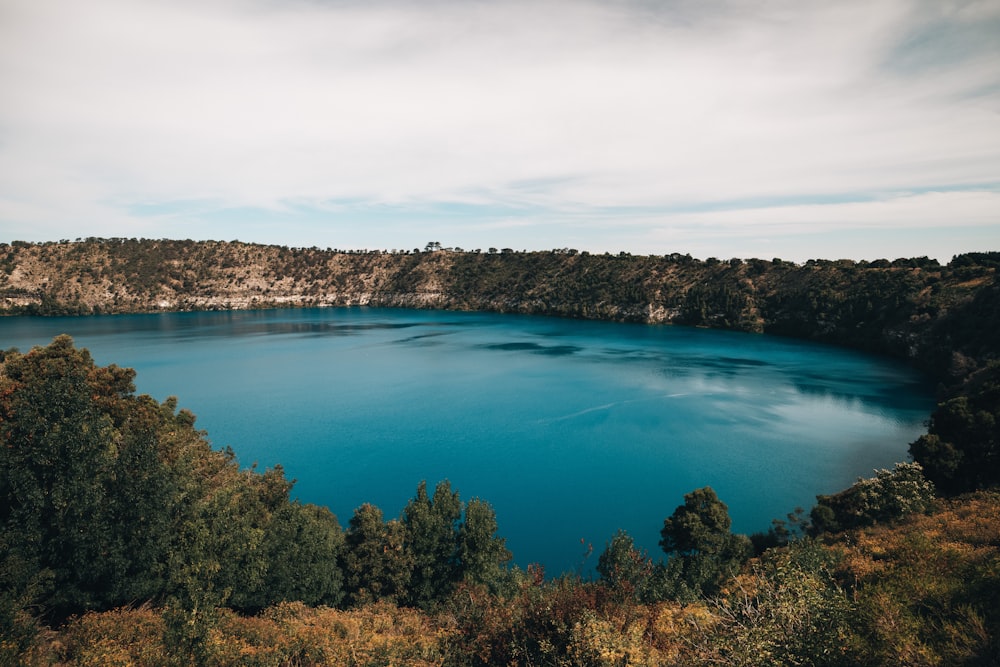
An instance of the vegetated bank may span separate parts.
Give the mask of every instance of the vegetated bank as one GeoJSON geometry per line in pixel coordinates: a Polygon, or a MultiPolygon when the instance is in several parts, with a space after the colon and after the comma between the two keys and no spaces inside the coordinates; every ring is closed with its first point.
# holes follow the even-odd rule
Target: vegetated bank
{"type": "Polygon", "coordinates": [[[240,471],[230,452],[215,452],[176,402],[134,396],[129,370],[98,367],[65,337],[29,353],[6,353],[0,374],[0,548],[0,659],[83,664],[588,664],[993,664],[1000,656],[1000,499],[990,489],[998,484],[998,254],[963,255],[944,268],[928,260],[869,262],[696,261],[688,257],[593,256],[565,250],[542,253],[444,251],[359,253],[189,242],[92,240],[2,247],[2,293],[9,313],[130,312],[160,309],[368,304],[386,306],[467,308],[723,327],[803,336],[900,356],[938,376],[943,394],[927,433],[910,448],[940,491],[973,495],[937,501],[919,465],[903,464],[819,502],[810,515],[795,514],[752,542],[763,554],[747,566],[752,541],[730,533],[727,507],[709,488],[692,491],[663,523],[664,562],[638,551],[627,534],[613,535],[599,559],[600,582],[545,578],[539,570],[513,570],[488,503],[461,500],[445,483],[429,492],[423,483],[399,519],[387,519],[373,506],[358,507],[346,530],[324,509],[292,502],[281,471],[240,471]],[[45,642],[36,622],[69,617],[55,642],[45,642]],[[126,606],[122,611],[69,615],[126,606]]]}
{"type": "Polygon", "coordinates": [[[129,239],[90,239],[76,242],[0,244],[0,313],[45,315],[352,305],[497,311],[623,321],[707,326],[812,338],[907,358],[923,368],[940,374],[954,364],[953,352],[977,357],[987,343],[985,332],[942,330],[942,322],[968,322],[972,315],[982,316],[995,304],[1000,253],[973,253],[957,256],[946,267],[926,258],[865,262],[814,260],[798,265],[778,259],[697,260],[688,255],[643,256],[581,253],[571,249],[534,252],[490,249],[486,252],[439,248],[432,243],[423,251],[356,251],[270,246],[243,243],[129,239]]]}

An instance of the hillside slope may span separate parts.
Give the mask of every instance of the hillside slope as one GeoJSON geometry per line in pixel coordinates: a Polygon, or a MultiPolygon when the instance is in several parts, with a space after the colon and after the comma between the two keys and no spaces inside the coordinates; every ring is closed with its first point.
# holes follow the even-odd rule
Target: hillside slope
{"type": "Polygon", "coordinates": [[[93,239],[77,242],[0,244],[0,312],[11,314],[81,314],[274,307],[367,306],[499,311],[652,323],[673,323],[792,335],[848,345],[900,357],[938,375],[966,375],[969,364],[993,354],[994,344],[983,335],[997,325],[1000,297],[996,273],[998,252],[961,256],[945,267],[927,258],[863,263],[819,260],[797,265],[779,260],[698,260],[679,254],[665,256],[595,255],[568,250],[541,252],[470,252],[445,250],[426,252],[341,251],[222,242],[116,239],[93,239]]]}

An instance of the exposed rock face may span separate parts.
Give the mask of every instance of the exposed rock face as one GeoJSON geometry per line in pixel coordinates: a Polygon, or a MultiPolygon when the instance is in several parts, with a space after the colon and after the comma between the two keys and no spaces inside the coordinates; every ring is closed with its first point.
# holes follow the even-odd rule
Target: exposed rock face
{"type": "Polygon", "coordinates": [[[651,256],[595,255],[573,251],[483,253],[445,250],[430,252],[347,251],[280,247],[241,243],[119,239],[90,239],[76,242],[0,244],[0,311],[10,313],[77,314],[278,307],[362,306],[483,310],[650,323],[673,323],[783,334],[829,341],[900,356],[936,372],[945,373],[955,354],[978,360],[996,356],[995,344],[969,328],[982,325],[956,326],[955,313],[987,320],[1000,309],[996,272],[1000,253],[964,254],[945,267],[927,258],[878,262],[811,261],[802,266],[777,260],[696,260],[686,255],[651,256]]]}

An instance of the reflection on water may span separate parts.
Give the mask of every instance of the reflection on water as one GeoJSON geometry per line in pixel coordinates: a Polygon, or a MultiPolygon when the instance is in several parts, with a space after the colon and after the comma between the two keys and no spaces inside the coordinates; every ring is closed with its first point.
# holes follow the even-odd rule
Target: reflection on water
{"type": "Polygon", "coordinates": [[[487,314],[355,308],[60,318],[8,318],[0,320],[0,346],[27,349],[65,332],[90,349],[98,363],[135,367],[138,389],[159,399],[176,394],[217,446],[231,445],[243,463],[283,464],[301,500],[329,505],[345,525],[358,504],[374,501],[389,516],[397,515],[422,478],[433,484],[446,477],[464,497],[490,500],[518,563],[543,562],[551,574],[578,567],[581,538],[600,551],[617,529],[624,528],[654,556],[663,519],[695,488],[710,484],[729,505],[737,531],[763,530],[798,505],[809,507],[817,494],[843,489],[859,476],[906,458],[906,446],[921,433],[932,404],[928,385],[914,372],[886,360],[789,339],[724,332],[487,314]]]}
{"type": "Polygon", "coordinates": [[[546,355],[559,356],[568,355],[582,351],[583,348],[572,345],[543,345],[532,342],[512,342],[510,343],[498,343],[483,345],[483,349],[491,350],[510,351],[523,351],[546,355]]]}

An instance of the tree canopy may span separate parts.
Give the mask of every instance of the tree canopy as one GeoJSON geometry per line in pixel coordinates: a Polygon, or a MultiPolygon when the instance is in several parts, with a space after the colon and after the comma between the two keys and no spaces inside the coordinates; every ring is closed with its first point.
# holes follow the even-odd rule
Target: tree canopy
{"type": "Polygon", "coordinates": [[[721,501],[711,487],[704,487],[684,495],[684,502],[664,521],[660,544],[666,554],[673,556],[668,567],[668,578],[674,581],[676,586],[687,588],[692,592],[712,593],[718,590],[722,583],[735,574],[752,552],[751,540],[743,535],[735,535],[730,532],[731,522],[727,505],[721,501]]]}
{"type": "MultiPolygon", "coordinates": [[[[86,610],[101,610],[147,601],[178,609],[177,628],[184,629],[219,605],[252,612],[283,601],[338,605],[384,600],[427,607],[444,601],[461,581],[499,587],[511,556],[498,532],[494,509],[477,498],[465,505],[447,481],[439,483],[430,497],[423,481],[398,520],[384,521],[381,510],[369,504],[358,507],[345,532],[329,509],[290,500],[292,485],[280,466],[261,472],[240,467],[232,450],[213,450],[190,412],[179,410],[173,397],[160,404],[148,396],[135,396],[132,370],[97,366],[86,350],[76,348],[69,336],[59,336],[47,347],[3,353],[0,375],[0,535],[0,619],[13,609],[31,606],[56,621],[86,610]]],[[[197,640],[186,629],[177,637],[180,643],[197,640]]]]}

